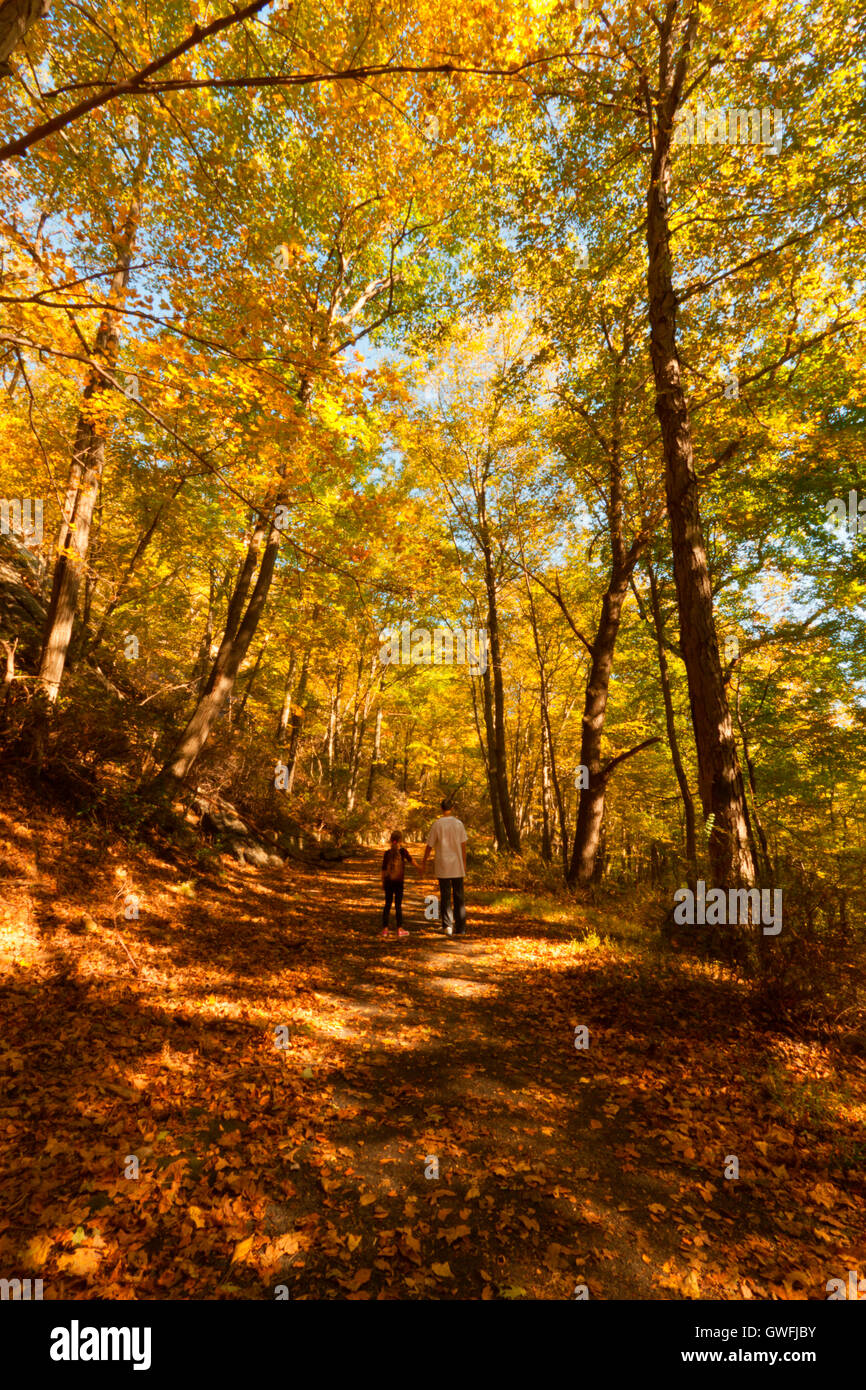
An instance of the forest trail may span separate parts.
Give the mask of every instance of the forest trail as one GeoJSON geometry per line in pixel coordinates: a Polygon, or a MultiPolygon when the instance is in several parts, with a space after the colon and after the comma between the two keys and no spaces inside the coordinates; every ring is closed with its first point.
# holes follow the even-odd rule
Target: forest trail
{"type": "Polygon", "coordinates": [[[516,915],[467,884],[468,937],[455,943],[424,922],[422,901],[436,881],[407,876],[407,938],[380,937],[379,851],[361,854],[340,865],[255,872],[221,861],[217,872],[201,872],[105,841],[71,843],[37,813],[29,826],[3,815],[8,879],[0,919],[12,977],[3,1010],[1,1063],[9,1085],[0,1116],[8,1210],[0,1231],[3,1268],[25,1265],[45,1278],[45,1297],[220,1298],[327,1297],[573,1298],[582,1284],[592,1298],[823,1298],[826,1279],[862,1264],[862,1154],[850,1089],[865,1079],[848,1071],[835,1113],[791,1115],[791,1096],[807,1068],[835,1076],[836,1059],[760,1033],[744,1018],[737,986],[700,967],[664,966],[617,944],[516,915]],[[117,882],[142,893],[141,919],[123,923],[120,936],[140,968],[135,975],[110,923],[117,882]],[[740,1180],[723,1179],[729,1154],[739,1155],[740,1180]],[[589,1028],[589,1048],[575,1049],[574,1029],[589,1028]],[[134,1155],[140,1176],[125,1176],[134,1155]]]}

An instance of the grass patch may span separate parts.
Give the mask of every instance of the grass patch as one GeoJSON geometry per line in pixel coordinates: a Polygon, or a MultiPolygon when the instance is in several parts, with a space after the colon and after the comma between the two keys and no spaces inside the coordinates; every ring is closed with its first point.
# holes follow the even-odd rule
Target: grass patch
{"type": "Polygon", "coordinates": [[[795,1121],[816,1128],[835,1126],[840,1116],[853,1102],[853,1093],[847,1085],[824,1078],[801,1080],[792,1078],[781,1063],[770,1061],[763,1083],[776,1103],[795,1121]]]}

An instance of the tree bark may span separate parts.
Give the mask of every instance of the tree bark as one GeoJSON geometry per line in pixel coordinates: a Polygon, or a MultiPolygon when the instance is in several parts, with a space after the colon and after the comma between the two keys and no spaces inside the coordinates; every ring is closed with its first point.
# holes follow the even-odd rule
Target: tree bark
{"type": "Polygon", "coordinates": [[[549,705],[549,689],[545,656],[541,646],[536,610],[525,562],[523,548],[521,543],[521,559],[529,608],[530,623],[539,671],[540,687],[542,779],[542,804],[544,821],[542,856],[548,863],[552,857],[553,836],[551,835],[549,802],[552,789],[558,815],[563,872],[567,877],[568,869],[569,841],[564,800],[557,769],[555,745],[552,732],[549,705]]]}
{"type": "Polygon", "coordinates": [[[695,806],[681,757],[676,727],[664,634],[656,577],[651,562],[647,560],[647,570],[650,587],[650,605],[653,621],[665,714],[667,736],[673,765],[684,809],[685,829],[685,850],[690,882],[693,888],[697,880],[697,852],[695,806]]]}
{"type": "Polygon", "coordinates": [[[628,574],[615,572],[603,597],[601,614],[592,650],[583,711],[580,763],[587,768],[588,785],[580,790],[575,838],[568,875],[568,882],[585,885],[592,881],[595,858],[598,851],[604,815],[607,775],[602,769],[601,751],[610,679],[623,602],[628,586],[628,574]]]}
{"type": "MultiPolygon", "coordinates": [[[[107,626],[116,609],[122,605],[129,583],[154,535],[169,502],[175,499],[188,481],[186,477],[181,479],[168,499],[160,502],[149,525],[139,538],[134,551],[124,571],[114,595],[107,605],[96,632],[86,647],[85,655],[93,655],[98,649],[104,637],[107,626]]],[[[211,579],[211,592],[214,583],[211,579]]]]}
{"type": "MultiPolygon", "coordinates": [[[[489,684],[492,689],[492,727],[488,727],[488,748],[494,785],[499,804],[499,812],[507,846],[515,853],[520,853],[520,837],[515,818],[509,790],[507,763],[507,748],[505,732],[505,707],[498,606],[493,560],[487,530],[486,516],[482,513],[482,545],[487,603],[487,620],[489,643],[488,669],[485,673],[485,695],[489,684]]],[[[485,697],[485,714],[488,703],[485,697]]]]}
{"type": "Polygon", "coordinates": [[[116,359],[119,345],[118,316],[113,306],[119,303],[127,287],[135,240],[140,220],[140,200],[137,189],[132,196],[129,209],[121,232],[115,268],[108,296],[109,307],[104,311],[96,336],[92,356],[96,360],[90,371],[77,424],[52,584],[36,681],[51,703],[56,701],[68,656],[82,575],[87,560],[94,509],[99,491],[105,460],[105,427],[99,412],[100,397],[112,387],[95,363],[111,370],[116,359]]]}
{"type": "Polygon", "coordinates": [[[382,719],[383,714],[380,704],[376,714],[373,749],[371,759],[366,794],[367,804],[372,801],[375,783],[375,776],[380,762],[381,752],[382,719]]]}
{"type": "Polygon", "coordinates": [[[260,649],[246,685],[242,699],[236,715],[237,722],[240,723],[241,718],[245,710],[248,699],[257,677],[268,642],[266,637],[260,649]]]}
{"type": "Polygon", "coordinates": [[[289,745],[286,762],[287,770],[287,794],[291,793],[296,771],[299,750],[300,732],[304,717],[302,702],[306,696],[309,674],[309,667],[312,645],[311,643],[304,652],[297,691],[293,703],[296,708],[291,711],[290,722],[289,745]]]}
{"type": "Polygon", "coordinates": [[[335,687],[332,693],[326,741],[327,776],[329,791],[333,791],[334,764],[336,755],[343,676],[343,668],[338,665],[335,680],[335,687]]]}
{"type": "MultiPolygon", "coordinates": [[[[675,0],[659,22],[660,43],[658,85],[651,129],[653,151],[647,199],[647,280],[651,359],[656,388],[656,406],[665,457],[666,487],[680,625],[680,643],[686,668],[699,771],[699,788],[705,818],[714,817],[708,843],[713,881],[720,888],[754,882],[754,866],[748,840],[744,788],[723,679],[694,463],[690,413],[682,382],[677,347],[676,296],[673,288],[668,206],[672,175],[671,148],[675,117],[682,95],[690,49],[697,23],[697,10],[690,11],[679,53],[674,55],[675,0]]],[[[654,108],[647,78],[640,79],[648,111],[654,108]]]]}
{"type": "Polygon", "coordinates": [[[276,732],[277,743],[282,743],[285,737],[291,712],[293,687],[294,679],[297,663],[297,657],[296,652],[292,651],[284,688],[284,692],[276,732]]]}
{"type": "Polygon", "coordinates": [[[751,820],[754,824],[760,846],[760,853],[755,849],[756,862],[762,858],[764,867],[768,873],[772,873],[768,842],[757,805],[756,782],[754,764],[750,751],[746,726],[742,718],[740,706],[740,691],[738,683],[736,697],[736,711],[737,721],[740,732],[751,797],[751,820]]]}
{"type": "Polygon", "coordinates": [[[221,646],[207,682],[193,714],[153,785],[154,791],[180,785],[189,773],[206,742],[219,714],[232,692],[237,675],[259,623],[271,584],[281,536],[271,519],[259,516],[230,605],[221,646]],[[245,610],[243,605],[251,586],[252,573],[266,535],[266,542],[257,579],[245,610]]]}
{"type": "Polygon", "coordinates": [[[541,710],[541,790],[542,834],[541,858],[548,865],[552,860],[551,814],[550,816],[551,798],[550,773],[547,757],[547,742],[543,710],[541,710]]]}
{"type": "Polygon", "coordinates": [[[14,50],[24,39],[35,22],[49,14],[50,0],[6,0],[0,7],[0,79],[10,75],[15,71],[9,60],[14,50]]]}
{"type": "Polygon", "coordinates": [[[615,351],[607,327],[603,320],[604,334],[612,360],[611,424],[609,440],[602,445],[608,473],[607,520],[610,548],[610,573],[595,637],[590,649],[590,660],[582,720],[580,764],[587,769],[588,784],[580,789],[574,842],[567,877],[568,882],[584,886],[593,881],[604,821],[606,788],[612,765],[602,768],[601,753],[610,681],[624,601],[636,563],[651,534],[652,526],[648,518],[640,524],[630,546],[626,549],[624,530],[625,497],[623,484],[622,445],[626,399],[623,367],[631,351],[632,335],[627,323],[623,324],[621,350],[615,351]]]}
{"type": "Polygon", "coordinates": [[[482,705],[487,745],[487,755],[486,766],[495,840],[497,850],[504,849],[508,843],[501,810],[501,794],[496,772],[496,748],[495,744],[493,695],[491,671],[489,665],[482,675],[482,705]]]}

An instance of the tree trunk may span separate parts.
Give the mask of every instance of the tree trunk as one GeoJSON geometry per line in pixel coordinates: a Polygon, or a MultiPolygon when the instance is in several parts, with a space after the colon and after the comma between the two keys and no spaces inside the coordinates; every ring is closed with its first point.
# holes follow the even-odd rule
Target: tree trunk
{"type": "MultiPolygon", "coordinates": [[[[680,625],[680,643],[687,674],[699,773],[699,788],[705,817],[713,816],[709,850],[714,885],[725,887],[754,882],[754,866],[748,840],[744,791],[722,672],[694,465],[690,413],[682,382],[677,348],[676,297],[673,288],[668,209],[672,173],[671,146],[675,117],[682,95],[691,44],[697,22],[696,10],[689,15],[682,46],[675,60],[672,39],[677,7],[669,5],[660,24],[659,80],[652,136],[653,151],[647,199],[648,295],[651,359],[656,388],[656,411],[660,424],[666,468],[666,489],[680,625]]],[[[648,82],[642,79],[647,102],[651,101],[648,82]]]]}
{"type": "Polygon", "coordinates": [[[673,765],[683,804],[685,824],[685,850],[690,883],[693,889],[697,880],[697,853],[695,808],[680,752],[675,720],[661,612],[656,578],[651,562],[646,561],[650,587],[650,602],[655,634],[661,685],[664,703],[667,735],[673,765]]]}
{"type": "MultiPolygon", "coordinates": [[[[153,784],[152,791],[157,793],[183,782],[200,754],[223,707],[230,700],[238,672],[258,627],[269,594],[281,541],[281,532],[276,521],[286,472],[285,465],[280,471],[280,477],[255,521],[253,532],[230,603],[222,642],[207,682],[192,716],[153,784]],[[260,555],[261,561],[251,596],[247,599],[260,555]]],[[[298,399],[302,410],[307,406],[312,390],[312,380],[303,379],[299,388],[298,399]]]]}
{"type": "Polygon", "coordinates": [[[293,710],[290,717],[291,721],[290,726],[289,745],[286,764],[287,768],[287,794],[291,792],[296,770],[299,748],[300,732],[304,716],[302,703],[306,695],[309,673],[309,665],[312,646],[310,644],[305,650],[294,704],[297,711],[293,710]]]}
{"type": "MultiPolygon", "coordinates": [[[[110,385],[95,364],[90,371],[78,420],[67,486],[63,519],[58,540],[58,550],[44,630],[37,680],[38,686],[52,703],[56,701],[68,655],[82,574],[87,560],[94,509],[99,491],[105,460],[105,426],[100,417],[99,401],[110,385]]],[[[133,194],[120,237],[115,268],[108,296],[109,307],[103,313],[94,344],[93,357],[110,371],[116,359],[119,345],[118,316],[114,308],[125,292],[140,218],[140,201],[137,191],[133,194]]]]}
{"type": "Polygon", "coordinates": [[[412,726],[407,726],[405,731],[403,756],[402,779],[402,790],[405,795],[408,791],[409,750],[410,739],[415,726],[413,722],[412,726]]]}
{"type": "Polygon", "coordinates": [[[289,667],[284,687],[284,691],[276,733],[277,742],[282,743],[285,737],[291,712],[294,677],[297,663],[297,654],[293,651],[290,657],[289,667]]]}
{"type": "Polygon", "coordinates": [[[183,783],[202,750],[220,712],[232,693],[238,672],[257,628],[270,587],[280,542],[280,531],[260,515],[230,605],[223,640],[209,677],[195,710],[154,784],[154,791],[183,783]],[[242,617],[238,619],[251,584],[252,574],[266,534],[267,539],[256,583],[242,617]]]}
{"type": "Polygon", "coordinates": [[[245,710],[248,699],[257,677],[268,642],[267,637],[262,644],[251,672],[236,716],[237,722],[240,723],[241,718],[245,710]]]}
{"type": "Polygon", "coordinates": [[[89,546],[88,561],[84,576],[84,592],[81,615],[77,635],[71,644],[67,659],[67,666],[74,669],[88,645],[90,623],[94,596],[98,582],[96,573],[101,547],[103,504],[103,494],[100,480],[95,511],[95,517],[89,546]]]}
{"type": "MultiPolygon", "coordinates": [[[[122,603],[132,577],[155,532],[169,502],[175,499],[187,482],[187,478],[182,478],[174,490],[170,499],[162,501],[155,512],[152,521],[140,538],[122,576],[114,595],[107,605],[96,632],[87,646],[85,655],[92,655],[97,651],[104,637],[107,626],[113,614],[122,603]]],[[[213,580],[211,576],[211,606],[213,601],[213,580]]],[[[211,635],[208,639],[208,656],[212,631],[211,627],[211,635]]]]}
{"type": "Polygon", "coordinates": [[[360,696],[364,661],[362,657],[358,662],[355,694],[353,704],[352,724],[349,757],[349,773],[346,798],[347,812],[353,811],[355,806],[362,748],[367,725],[367,720],[372,693],[372,687],[368,688],[362,703],[360,696]]]}
{"type": "Polygon", "coordinates": [[[541,795],[542,825],[542,837],[541,856],[543,861],[548,864],[552,861],[551,817],[550,812],[551,798],[550,775],[547,754],[547,744],[546,731],[544,725],[544,716],[542,711],[541,724],[541,772],[542,776],[541,795]]]}
{"type": "MultiPolygon", "coordinates": [[[[556,765],[556,752],[552,732],[549,708],[549,693],[545,657],[542,650],[534,601],[521,544],[521,558],[529,607],[530,622],[539,670],[542,754],[542,766],[543,776],[547,776],[547,802],[543,788],[543,810],[545,818],[544,836],[550,839],[549,847],[552,851],[552,838],[548,822],[550,790],[552,786],[558,815],[560,834],[560,848],[563,864],[563,874],[567,877],[568,869],[569,840],[564,800],[556,765]]],[[[552,858],[552,852],[546,858],[552,858]]]]}
{"type": "Polygon", "coordinates": [[[329,790],[333,792],[333,777],[337,743],[340,706],[340,699],[342,690],[343,668],[338,666],[335,681],[335,687],[332,693],[330,708],[326,744],[327,764],[327,777],[329,790]]]}
{"type": "Polygon", "coordinates": [[[379,765],[381,754],[382,710],[381,706],[377,709],[375,726],[373,750],[370,765],[366,795],[366,801],[370,804],[373,796],[376,772],[379,765]]]}
{"type": "MultiPolygon", "coordinates": [[[[483,548],[487,605],[487,621],[490,647],[487,671],[485,673],[485,693],[488,683],[492,688],[492,728],[488,727],[489,753],[493,780],[499,803],[499,811],[507,845],[514,853],[520,853],[520,836],[515,820],[509,792],[507,764],[507,747],[505,733],[505,708],[498,607],[492,557],[486,534],[486,519],[483,519],[484,533],[483,548]]],[[[488,701],[485,697],[485,713],[488,701]]]]}
{"type": "Polygon", "coordinates": [[[628,575],[616,574],[611,580],[602,602],[602,610],[592,652],[583,711],[580,763],[587,768],[588,785],[580,790],[575,836],[568,876],[568,882],[585,885],[592,881],[595,858],[598,851],[604,813],[607,777],[602,768],[601,749],[611,673],[623,602],[628,586],[628,575]]]}
{"type": "Polygon", "coordinates": [[[8,59],[14,50],[24,39],[28,31],[36,21],[47,16],[49,12],[50,0],[6,0],[0,7],[0,78],[11,75],[15,70],[8,59]]]}
{"type": "Polygon", "coordinates": [[[495,770],[496,766],[496,753],[494,729],[493,696],[491,670],[488,662],[488,667],[482,674],[482,704],[487,744],[487,761],[486,765],[491,809],[496,846],[498,850],[504,849],[508,843],[501,810],[501,794],[495,770]]]}
{"type": "MultiPolygon", "coordinates": [[[[754,823],[760,846],[760,854],[755,850],[756,861],[762,857],[764,867],[768,873],[772,873],[768,842],[758,808],[756,790],[756,781],[754,765],[750,752],[746,727],[741,715],[740,704],[740,691],[738,684],[736,700],[736,715],[742,741],[744,760],[746,766],[752,806],[751,819],[754,823]]],[[[831,814],[832,812],[832,790],[831,792],[831,814]]]]}

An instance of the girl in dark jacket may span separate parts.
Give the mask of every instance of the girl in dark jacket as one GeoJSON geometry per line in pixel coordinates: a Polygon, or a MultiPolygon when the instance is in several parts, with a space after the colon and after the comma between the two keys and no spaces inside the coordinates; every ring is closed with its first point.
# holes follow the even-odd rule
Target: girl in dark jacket
{"type": "Polygon", "coordinates": [[[389,936],[389,921],[391,902],[394,902],[397,933],[398,937],[404,937],[409,934],[403,929],[402,904],[404,884],[405,864],[414,864],[412,857],[402,845],[402,833],[395,830],[390,837],[390,847],[384,853],[382,864],[382,882],[385,895],[382,923],[383,927],[382,936],[389,936]]]}

